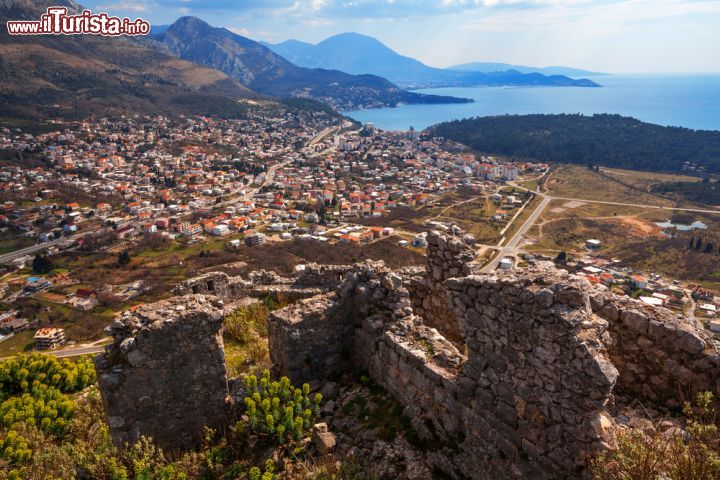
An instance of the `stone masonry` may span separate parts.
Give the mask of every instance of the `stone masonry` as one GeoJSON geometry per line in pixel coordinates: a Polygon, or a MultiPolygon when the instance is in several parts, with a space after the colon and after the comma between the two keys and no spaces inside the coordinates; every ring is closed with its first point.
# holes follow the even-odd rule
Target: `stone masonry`
{"type": "Polygon", "coordinates": [[[427,236],[427,251],[426,274],[422,275],[414,280],[409,287],[412,292],[413,308],[416,314],[422,317],[427,325],[437,328],[444,336],[452,341],[460,342],[463,338],[447,300],[447,292],[443,284],[448,279],[471,273],[475,266],[474,262],[475,254],[473,248],[475,241],[471,235],[465,235],[463,231],[454,225],[446,234],[435,231],[429,232],[427,236]]]}
{"type": "MultiPolygon", "coordinates": [[[[475,275],[476,266],[469,261],[460,267],[445,246],[458,244],[459,231],[429,234],[428,260],[428,270],[418,278],[417,272],[393,272],[379,264],[359,264],[332,295],[322,296],[322,303],[306,299],[305,307],[276,311],[271,320],[271,354],[278,373],[287,374],[296,382],[327,379],[328,372],[340,368],[366,369],[372,378],[402,403],[416,430],[432,447],[427,455],[436,469],[453,478],[493,479],[498,478],[580,478],[586,475],[590,457],[612,446],[619,426],[613,415],[617,411],[616,392],[638,401],[677,405],[694,391],[709,390],[719,393],[720,354],[717,346],[703,330],[667,310],[652,308],[630,299],[616,297],[602,287],[592,287],[586,280],[545,264],[515,272],[500,271],[493,274],[475,275]],[[439,332],[440,322],[428,322],[418,312],[453,319],[466,352],[465,356],[439,332]],[[422,309],[425,299],[412,296],[444,293],[447,308],[422,309]],[[438,283],[433,266],[456,275],[438,283]],[[298,364],[308,357],[313,361],[299,369],[298,364]],[[354,343],[348,353],[349,329],[354,343]],[[341,342],[332,334],[342,330],[341,342]],[[322,360],[333,359],[331,366],[322,360]]],[[[453,247],[452,253],[463,255],[463,248],[453,247]]]]}
{"type": "Polygon", "coordinates": [[[350,266],[308,265],[289,280],[264,271],[249,276],[249,281],[210,274],[181,284],[176,293],[186,295],[123,315],[110,328],[116,340],[98,366],[102,393],[115,442],[131,441],[141,434],[155,436],[165,445],[179,448],[195,444],[202,425],[221,425],[227,390],[222,354],[220,300],[287,291],[300,300],[272,313],[269,322],[270,353],[276,373],[289,376],[294,383],[311,382],[314,386],[347,370],[362,370],[397,399],[426,445],[427,462],[438,472],[453,479],[558,478],[586,478],[590,458],[615,444],[615,433],[626,424],[618,413],[628,401],[676,406],[700,389],[720,393],[720,346],[700,326],[665,309],[652,308],[630,298],[621,298],[547,263],[521,270],[479,275],[472,253],[473,239],[456,227],[428,234],[428,260],[425,270],[412,268],[392,272],[381,262],[366,262],[350,266]]]}
{"type": "Polygon", "coordinates": [[[205,427],[222,428],[228,418],[228,388],[222,337],[220,332],[223,320],[222,303],[215,297],[196,294],[180,297],[140,307],[135,311],[122,313],[106,330],[115,339],[103,355],[96,358],[96,365],[103,402],[114,443],[119,446],[134,442],[144,435],[150,437],[166,451],[191,448],[200,445],[205,427]]]}

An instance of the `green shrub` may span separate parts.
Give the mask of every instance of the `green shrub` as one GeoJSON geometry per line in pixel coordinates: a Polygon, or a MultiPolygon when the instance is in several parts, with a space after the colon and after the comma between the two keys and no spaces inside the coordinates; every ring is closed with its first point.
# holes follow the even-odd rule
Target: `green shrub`
{"type": "MultiPolygon", "coordinates": [[[[300,388],[294,388],[287,377],[283,377],[278,381],[271,381],[269,370],[265,370],[259,380],[255,375],[246,376],[244,380],[246,391],[244,402],[247,419],[247,429],[253,433],[274,438],[279,445],[289,442],[298,441],[307,436],[319,411],[322,395],[316,394],[311,402],[309,395],[311,390],[307,383],[300,388]]],[[[246,431],[245,426],[241,421],[237,426],[237,430],[246,431]]]]}
{"type": "Polygon", "coordinates": [[[75,401],[68,395],[85,388],[95,382],[95,372],[90,359],[86,357],[80,357],[77,361],[73,361],[40,354],[15,356],[0,363],[0,448],[0,457],[14,465],[24,464],[29,462],[33,453],[28,436],[35,437],[39,435],[34,430],[39,430],[43,434],[59,438],[63,436],[75,410],[75,401]]]}
{"type": "Polygon", "coordinates": [[[713,396],[709,391],[698,395],[695,406],[685,405],[684,410],[687,420],[685,439],[678,433],[665,435],[657,431],[648,433],[637,430],[624,431],[618,435],[618,447],[613,451],[602,454],[592,462],[592,469],[595,480],[653,480],[661,478],[671,480],[710,480],[720,478],[720,433],[717,422],[716,413],[712,406],[713,396]]]}
{"type": "Polygon", "coordinates": [[[255,303],[236,310],[225,319],[224,324],[225,335],[231,339],[243,343],[247,343],[252,341],[258,336],[263,337],[267,337],[267,322],[269,311],[268,307],[263,303],[255,303]]]}
{"type": "Polygon", "coordinates": [[[53,356],[35,353],[30,355],[22,354],[0,362],[0,400],[4,400],[13,395],[29,392],[44,385],[48,387],[53,387],[64,393],[73,393],[83,389],[95,382],[95,372],[92,360],[88,357],[83,356],[74,361],[66,359],[58,359],[53,356]]]}

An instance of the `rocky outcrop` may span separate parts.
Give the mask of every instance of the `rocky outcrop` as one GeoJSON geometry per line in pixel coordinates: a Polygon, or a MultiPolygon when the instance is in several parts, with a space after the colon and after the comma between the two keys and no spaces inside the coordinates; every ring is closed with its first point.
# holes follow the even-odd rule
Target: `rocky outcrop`
{"type": "Polygon", "coordinates": [[[202,442],[204,427],[222,428],[228,420],[228,387],[221,329],[223,320],[222,303],[215,297],[200,295],[188,295],[140,307],[136,310],[123,313],[107,328],[107,333],[113,336],[114,341],[96,361],[100,391],[114,443],[119,446],[137,441],[141,436],[152,437],[157,444],[167,451],[197,447],[202,442]]]}

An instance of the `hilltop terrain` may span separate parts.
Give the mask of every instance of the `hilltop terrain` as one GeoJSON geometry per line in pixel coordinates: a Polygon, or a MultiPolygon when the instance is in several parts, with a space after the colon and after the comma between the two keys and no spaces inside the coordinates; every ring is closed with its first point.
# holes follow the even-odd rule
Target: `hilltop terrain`
{"type": "MultiPolygon", "coordinates": [[[[130,39],[93,36],[10,36],[3,27],[0,31],[0,117],[39,118],[53,117],[80,118],[90,114],[127,113],[178,113],[240,115],[245,109],[235,100],[258,97],[246,87],[219,71],[199,66],[171,55],[142,47],[130,39]]],[[[0,17],[19,19],[36,19],[50,3],[67,5],[72,12],[82,8],[74,2],[26,2],[18,0],[6,0],[0,4],[0,17]]]]}
{"type": "Polygon", "coordinates": [[[466,145],[479,152],[534,159],[540,161],[604,166],[654,171],[671,171],[694,170],[710,172],[720,172],[720,131],[699,131],[677,127],[667,127],[646,123],[632,118],[606,114],[588,115],[552,115],[534,114],[481,117],[445,122],[428,128],[429,134],[448,138],[466,145]]]}

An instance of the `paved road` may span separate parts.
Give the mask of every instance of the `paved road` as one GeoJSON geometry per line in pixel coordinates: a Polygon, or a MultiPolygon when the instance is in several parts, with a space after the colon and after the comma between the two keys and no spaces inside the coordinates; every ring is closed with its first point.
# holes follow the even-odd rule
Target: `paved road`
{"type": "MultiPolygon", "coordinates": [[[[84,355],[95,355],[104,352],[104,346],[92,345],[86,345],[77,347],[67,348],[59,350],[50,350],[26,352],[24,353],[39,353],[52,355],[58,358],[66,358],[84,355]]],[[[16,355],[0,358],[2,360],[12,358],[16,355]]]]}
{"type": "Polygon", "coordinates": [[[28,247],[1,255],[0,256],[0,264],[9,263],[18,258],[45,250],[53,246],[63,247],[71,244],[87,235],[96,233],[104,229],[102,227],[98,227],[78,233],[70,237],[65,237],[47,242],[41,243],[28,247]]]}
{"type": "Polygon", "coordinates": [[[528,231],[534,224],[550,202],[552,198],[539,194],[543,197],[542,202],[535,209],[518,230],[503,247],[502,246],[497,254],[483,269],[484,273],[496,269],[501,259],[506,256],[516,256],[521,243],[528,231]]]}
{"type": "MultiPolygon", "coordinates": [[[[561,197],[538,193],[540,195],[548,198],[552,200],[575,201],[585,203],[592,203],[623,206],[644,208],[676,211],[681,211],[699,213],[720,214],[720,210],[716,209],[701,209],[678,207],[657,206],[644,204],[639,204],[605,201],[581,199],[577,198],[561,197]]],[[[518,186],[518,188],[524,188],[519,186],[518,186]]]]}
{"type": "MultiPolygon", "coordinates": [[[[279,168],[282,168],[292,163],[294,160],[286,160],[286,161],[276,164],[268,168],[267,172],[265,172],[265,179],[263,183],[255,188],[248,190],[245,194],[230,200],[224,201],[214,207],[223,207],[243,201],[252,200],[257,193],[259,193],[262,188],[272,185],[275,174],[279,168]]],[[[337,135],[342,127],[335,126],[337,127],[330,127],[323,130],[307,142],[306,146],[309,146],[319,141],[332,132],[335,136],[335,143],[337,144],[339,136],[337,135]]],[[[323,152],[319,152],[317,155],[323,154],[323,152]]]]}
{"type": "Polygon", "coordinates": [[[85,346],[79,347],[65,349],[54,351],[50,351],[44,352],[53,355],[59,358],[71,357],[83,355],[92,355],[100,353],[104,351],[104,346],[85,346]]]}
{"type": "MultiPolygon", "coordinates": [[[[551,195],[537,191],[531,192],[541,197],[543,201],[528,218],[523,225],[515,234],[499,251],[497,255],[483,269],[485,272],[494,270],[498,265],[501,259],[506,256],[516,256],[520,249],[522,240],[527,232],[534,224],[550,202],[554,200],[569,201],[633,207],[646,208],[673,211],[681,211],[699,213],[720,214],[720,210],[677,207],[658,206],[643,204],[635,204],[631,203],[581,199],[577,198],[565,197],[551,195]]],[[[513,182],[508,182],[508,185],[527,191],[531,191],[524,187],[513,182]]]]}
{"type": "Polygon", "coordinates": [[[334,127],[329,127],[323,130],[316,135],[310,140],[307,142],[306,146],[310,146],[320,141],[321,140],[331,132],[332,132],[336,130],[335,134],[341,130],[341,126],[332,126],[334,127]]]}
{"type": "Polygon", "coordinates": [[[1,255],[0,256],[0,263],[8,263],[14,260],[23,256],[33,254],[40,251],[44,250],[52,246],[56,245],[60,245],[64,243],[73,240],[67,237],[35,245],[1,255]]]}

